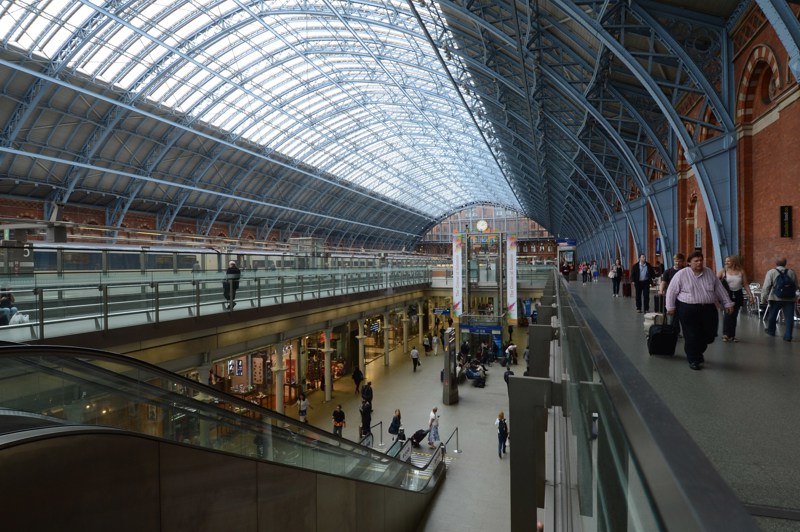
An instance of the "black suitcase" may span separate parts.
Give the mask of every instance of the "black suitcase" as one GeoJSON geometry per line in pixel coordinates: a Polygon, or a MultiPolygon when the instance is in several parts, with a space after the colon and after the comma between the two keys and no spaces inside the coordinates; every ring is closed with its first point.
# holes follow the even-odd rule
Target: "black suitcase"
{"type": "Polygon", "coordinates": [[[677,342],[679,334],[677,328],[670,324],[658,324],[650,326],[647,339],[649,355],[674,356],[677,342]]]}
{"type": "Polygon", "coordinates": [[[623,297],[632,297],[631,283],[625,282],[622,284],[623,292],[623,297]]]}
{"type": "Polygon", "coordinates": [[[663,314],[666,310],[665,305],[665,296],[658,294],[654,294],[653,299],[654,308],[654,312],[663,314]]]}

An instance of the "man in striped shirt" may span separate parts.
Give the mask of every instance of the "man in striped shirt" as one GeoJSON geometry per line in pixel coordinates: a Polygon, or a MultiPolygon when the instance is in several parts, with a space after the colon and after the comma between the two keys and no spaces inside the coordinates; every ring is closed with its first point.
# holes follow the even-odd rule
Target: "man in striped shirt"
{"type": "Polygon", "coordinates": [[[727,291],[710,268],[704,266],[704,258],[702,252],[696,251],[688,257],[689,267],[677,271],[669,284],[666,294],[666,307],[668,315],[674,315],[676,311],[676,301],[681,302],[677,307],[677,314],[684,336],[684,347],[690,368],[694,370],[700,370],[704,361],[704,353],[708,345],[712,343],[717,334],[719,319],[717,303],[721,304],[729,314],[733,312],[734,304],[730,299],[727,291]]]}

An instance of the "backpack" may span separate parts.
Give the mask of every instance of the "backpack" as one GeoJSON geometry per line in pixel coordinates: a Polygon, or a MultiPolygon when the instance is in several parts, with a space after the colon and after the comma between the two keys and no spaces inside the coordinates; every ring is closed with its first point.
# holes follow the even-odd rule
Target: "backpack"
{"type": "Polygon", "coordinates": [[[506,419],[500,419],[499,422],[498,427],[499,435],[504,437],[508,434],[507,424],[505,420],[506,419]]]}
{"type": "Polygon", "coordinates": [[[784,268],[784,271],[776,270],[778,271],[778,275],[774,283],[773,292],[775,296],[781,299],[792,299],[795,297],[797,286],[788,275],[788,270],[784,268]]]}

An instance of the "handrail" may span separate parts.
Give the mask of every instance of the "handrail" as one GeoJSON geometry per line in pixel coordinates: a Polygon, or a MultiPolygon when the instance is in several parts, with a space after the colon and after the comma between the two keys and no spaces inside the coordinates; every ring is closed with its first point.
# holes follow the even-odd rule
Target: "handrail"
{"type": "MultiPolygon", "coordinates": [[[[244,417],[233,411],[250,412],[277,423],[276,427],[287,427],[293,435],[303,434],[304,440],[294,440],[294,444],[308,445],[303,442],[330,442],[349,453],[356,452],[361,459],[378,460],[384,465],[394,463],[408,469],[422,471],[426,469],[381,454],[377,454],[350,441],[313,426],[299,423],[294,419],[234,396],[227,395],[214,388],[180,376],[143,361],[97,350],[58,346],[0,345],[0,362],[8,361],[17,363],[21,360],[30,360],[28,367],[36,363],[43,370],[53,373],[56,369],[40,366],[46,361],[58,362],[64,370],[75,371],[91,369],[99,383],[95,386],[104,393],[115,391],[130,395],[130,390],[159,396],[163,404],[170,406],[179,416],[191,412],[197,412],[197,408],[212,409],[214,414],[235,424],[231,426],[251,432],[255,427],[266,426],[255,418],[244,417]],[[117,390],[101,383],[106,377],[120,378],[117,390]],[[209,402],[201,402],[183,393],[191,390],[199,391],[209,402]],[[154,379],[162,379],[166,384],[161,387],[151,384],[154,379]],[[229,405],[229,409],[219,409],[219,402],[229,405]],[[120,374],[119,367],[129,368],[120,374]],[[142,381],[142,374],[148,380],[142,381]]],[[[9,403],[11,391],[9,386],[4,386],[4,401],[9,403]]],[[[78,375],[74,378],[91,385],[81,374],[71,373],[64,376],[78,375]]],[[[19,387],[23,393],[33,394],[22,381],[19,387]]],[[[146,395],[141,397],[140,401],[148,400],[146,395]]]]}
{"type": "MultiPolygon", "coordinates": [[[[638,512],[646,513],[644,499],[651,500],[653,516],[668,530],[756,530],[755,524],[750,515],[695,442],[603,326],[579,296],[560,289],[559,314],[562,349],[566,349],[564,364],[571,363],[570,382],[564,382],[568,387],[563,394],[578,397],[581,388],[593,384],[581,378],[582,364],[599,375],[600,382],[593,387],[593,400],[600,409],[607,438],[613,438],[623,454],[618,460],[629,460],[636,466],[629,469],[628,475],[638,477],[634,483],[645,490],[638,512]]],[[[579,436],[588,429],[578,420],[588,418],[579,399],[565,399],[573,410],[564,423],[577,425],[579,445],[591,445],[579,436]]]]}
{"type": "Polygon", "coordinates": [[[456,438],[456,448],[452,451],[455,453],[460,453],[458,434],[459,430],[457,426],[445,442],[443,442],[444,446],[447,447],[451,439],[454,437],[456,438]]]}
{"type": "Polygon", "coordinates": [[[382,426],[384,422],[380,421],[374,425],[370,425],[370,432],[366,435],[362,437],[360,444],[364,446],[371,447],[373,446],[372,443],[374,441],[374,437],[372,429],[380,426],[380,440],[379,447],[383,447],[382,433],[383,429],[382,426]],[[369,440],[369,444],[363,443],[369,440]]]}
{"type": "MultiPolygon", "coordinates": [[[[190,316],[198,317],[203,312],[211,314],[220,313],[223,302],[222,289],[207,289],[222,279],[180,272],[167,274],[138,275],[122,274],[54,276],[48,274],[0,279],[11,287],[17,297],[18,312],[28,316],[29,322],[9,325],[7,330],[30,329],[32,336],[40,340],[50,336],[63,335],[64,331],[49,329],[46,325],[73,323],[81,325],[69,329],[69,334],[107,330],[112,326],[108,321],[117,316],[133,317],[133,324],[158,323],[190,316]],[[82,292],[67,299],[66,293],[82,292]]],[[[288,301],[302,301],[312,297],[316,299],[373,291],[375,287],[370,277],[359,276],[356,282],[347,282],[345,288],[340,286],[351,270],[321,275],[312,269],[293,272],[260,271],[252,276],[242,278],[237,297],[241,309],[248,306],[256,308],[276,306],[288,301]],[[268,282],[274,279],[278,284],[268,282]]],[[[429,269],[414,267],[402,268],[396,267],[397,277],[389,287],[399,288],[430,283],[429,269]]]]}

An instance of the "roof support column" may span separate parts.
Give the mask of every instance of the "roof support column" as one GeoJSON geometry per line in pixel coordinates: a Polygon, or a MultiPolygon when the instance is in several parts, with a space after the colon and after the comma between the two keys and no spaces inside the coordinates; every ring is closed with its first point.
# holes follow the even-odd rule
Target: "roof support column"
{"type": "Polygon", "coordinates": [[[709,223],[713,224],[718,219],[719,226],[712,229],[712,235],[715,229],[719,237],[714,243],[718,245],[715,251],[715,262],[717,269],[721,268],[724,256],[738,253],[738,202],[737,198],[738,184],[736,169],[736,134],[730,133],[716,137],[692,148],[684,154],[688,162],[702,171],[696,173],[696,178],[703,183],[699,188],[707,205],[716,204],[718,217],[709,215],[709,223]],[[713,195],[714,203],[706,196],[710,191],[713,195]]]}

